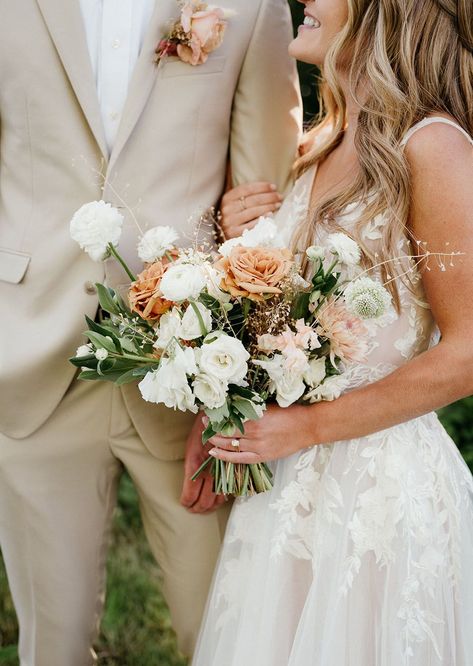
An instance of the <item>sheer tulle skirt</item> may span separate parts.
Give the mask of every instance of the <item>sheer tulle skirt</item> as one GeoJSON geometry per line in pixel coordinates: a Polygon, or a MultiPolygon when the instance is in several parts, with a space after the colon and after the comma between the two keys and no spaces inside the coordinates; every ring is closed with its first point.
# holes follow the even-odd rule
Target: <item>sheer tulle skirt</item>
{"type": "Polygon", "coordinates": [[[274,491],[235,503],[212,590],[193,666],[455,666],[473,666],[473,479],[456,448],[433,414],[365,438],[315,447],[276,464],[274,491]]]}

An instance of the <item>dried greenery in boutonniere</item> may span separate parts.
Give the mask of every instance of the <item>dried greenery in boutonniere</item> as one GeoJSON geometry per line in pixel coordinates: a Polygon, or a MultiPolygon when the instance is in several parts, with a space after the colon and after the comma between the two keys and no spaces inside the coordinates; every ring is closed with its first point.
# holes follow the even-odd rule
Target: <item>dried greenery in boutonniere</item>
{"type": "Polygon", "coordinates": [[[182,4],[180,19],[175,21],[166,37],[160,41],[156,49],[156,63],[166,56],[171,55],[179,57],[183,62],[188,63],[194,66],[205,63],[210,53],[216,50],[222,43],[227,24],[224,11],[219,8],[211,7],[206,3],[195,0],[188,0],[182,4]]]}

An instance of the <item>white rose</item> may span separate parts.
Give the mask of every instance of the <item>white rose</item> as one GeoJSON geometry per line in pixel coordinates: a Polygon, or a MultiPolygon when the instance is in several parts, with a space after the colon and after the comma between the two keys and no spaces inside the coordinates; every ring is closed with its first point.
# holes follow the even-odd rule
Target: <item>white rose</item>
{"type": "Polygon", "coordinates": [[[212,315],[210,310],[200,303],[195,303],[188,306],[181,322],[179,337],[184,340],[193,340],[209,333],[212,329],[212,315]],[[205,331],[202,331],[201,323],[195,311],[194,306],[199,310],[205,331]]]}
{"type": "Polygon", "coordinates": [[[94,353],[93,350],[90,344],[86,344],[78,347],[76,351],[75,356],[76,358],[80,358],[95,354],[94,353]]]}
{"type": "Polygon", "coordinates": [[[120,239],[124,219],[122,214],[109,203],[102,201],[95,201],[84,205],[75,213],[70,223],[70,235],[91,258],[97,262],[105,259],[109,253],[109,244],[116,246],[120,239]]]}
{"type": "Polygon", "coordinates": [[[249,360],[250,356],[243,344],[238,340],[225,334],[221,334],[211,342],[203,344],[199,351],[198,360],[198,365],[201,372],[215,377],[222,381],[237,384],[243,381],[246,376],[248,369],[247,361],[249,360]]]}
{"type": "Polygon", "coordinates": [[[165,299],[175,302],[181,302],[190,299],[196,300],[206,285],[206,281],[204,271],[202,267],[198,265],[179,263],[170,266],[166,271],[161,279],[160,288],[162,294],[165,299]]]}
{"type": "Polygon", "coordinates": [[[337,254],[341,263],[352,267],[358,265],[361,259],[361,250],[357,243],[344,233],[339,232],[328,235],[328,245],[333,254],[337,254]]]}
{"type": "Polygon", "coordinates": [[[105,361],[108,356],[108,352],[106,349],[100,348],[101,349],[97,349],[95,353],[95,356],[98,361],[105,361]]]}
{"type": "Polygon", "coordinates": [[[309,361],[309,369],[305,372],[304,376],[304,380],[310,388],[315,388],[322,382],[326,375],[326,365],[325,358],[316,358],[309,361]]]}
{"type": "Polygon", "coordinates": [[[211,409],[215,409],[220,407],[225,403],[227,396],[228,386],[226,382],[223,382],[214,376],[202,373],[196,375],[193,386],[195,396],[201,401],[206,408],[211,409]]]}
{"type": "Polygon", "coordinates": [[[180,338],[181,320],[179,312],[176,307],[161,316],[157,329],[158,337],[153,345],[157,349],[165,349],[173,338],[180,338]]]}
{"type": "Polygon", "coordinates": [[[326,378],[323,383],[316,387],[305,396],[305,399],[310,401],[312,403],[323,401],[331,401],[336,399],[348,388],[349,384],[348,380],[343,375],[336,375],[326,378]]]}
{"type": "Polygon", "coordinates": [[[240,237],[228,240],[220,246],[219,253],[223,256],[228,256],[235,246],[248,247],[272,247],[281,248],[285,246],[283,239],[278,230],[277,226],[271,218],[261,217],[253,229],[245,229],[240,237]]]}
{"type": "Polygon", "coordinates": [[[152,263],[163,257],[165,253],[171,250],[175,247],[175,243],[179,238],[178,234],[174,228],[167,226],[158,226],[148,230],[141,239],[138,245],[138,254],[140,259],[146,263],[152,263]]]}

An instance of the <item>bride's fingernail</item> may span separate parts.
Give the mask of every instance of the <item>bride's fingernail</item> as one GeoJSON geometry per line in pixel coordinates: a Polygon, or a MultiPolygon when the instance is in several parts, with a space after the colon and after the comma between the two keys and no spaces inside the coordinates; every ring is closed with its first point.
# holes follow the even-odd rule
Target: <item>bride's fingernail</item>
{"type": "Polygon", "coordinates": [[[216,448],[214,448],[209,451],[209,455],[213,456],[217,455],[218,452],[216,448]]]}
{"type": "Polygon", "coordinates": [[[277,190],[277,186],[275,184],[271,184],[270,187],[272,191],[276,191],[277,190]]]}

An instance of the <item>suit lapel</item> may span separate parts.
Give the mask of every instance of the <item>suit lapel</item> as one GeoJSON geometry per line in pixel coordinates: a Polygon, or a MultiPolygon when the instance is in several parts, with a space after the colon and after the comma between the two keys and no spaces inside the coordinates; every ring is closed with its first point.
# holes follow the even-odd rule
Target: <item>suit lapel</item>
{"type": "Polygon", "coordinates": [[[159,41],[165,34],[168,22],[179,16],[179,6],[176,0],[157,0],[153,14],[130,83],[127,97],[117,134],[110,158],[110,167],[111,169],[129,138],[145,106],[157,77],[158,67],[154,62],[154,51],[159,41]]]}
{"type": "Polygon", "coordinates": [[[39,7],[70,82],[90,128],[106,160],[108,159],[108,153],[93,73],[89,55],[83,21],[78,0],[37,0],[39,7]]]}

